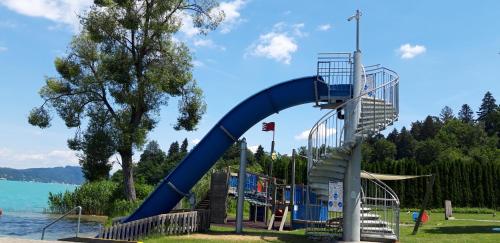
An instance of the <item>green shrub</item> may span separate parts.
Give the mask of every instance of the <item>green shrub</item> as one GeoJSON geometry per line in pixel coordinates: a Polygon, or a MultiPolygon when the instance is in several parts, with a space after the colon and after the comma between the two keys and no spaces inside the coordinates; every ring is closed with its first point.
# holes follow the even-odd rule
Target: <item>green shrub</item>
{"type": "Polygon", "coordinates": [[[105,181],[88,182],[76,188],[73,192],[67,191],[63,193],[49,193],[49,206],[48,211],[52,213],[64,213],[77,206],[82,206],[82,213],[89,215],[123,216],[129,213],[140,205],[140,201],[149,195],[153,189],[151,185],[136,184],[136,192],[138,201],[134,202],[129,202],[125,199],[123,191],[124,191],[123,184],[107,180],[105,181]]]}
{"type": "Polygon", "coordinates": [[[128,215],[130,214],[136,209],[140,206],[143,201],[141,200],[136,201],[132,202],[127,200],[118,200],[113,202],[110,206],[108,212],[108,216],[112,217],[116,217],[128,215]]]}

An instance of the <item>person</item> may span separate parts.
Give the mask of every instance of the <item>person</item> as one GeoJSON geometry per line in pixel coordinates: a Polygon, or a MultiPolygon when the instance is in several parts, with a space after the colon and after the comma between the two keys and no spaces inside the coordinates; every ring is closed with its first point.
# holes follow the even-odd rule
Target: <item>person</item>
{"type": "Polygon", "coordinates": [[[0,216],[1,216],[3,212],[1,208],[0,209],[0,216]]]}

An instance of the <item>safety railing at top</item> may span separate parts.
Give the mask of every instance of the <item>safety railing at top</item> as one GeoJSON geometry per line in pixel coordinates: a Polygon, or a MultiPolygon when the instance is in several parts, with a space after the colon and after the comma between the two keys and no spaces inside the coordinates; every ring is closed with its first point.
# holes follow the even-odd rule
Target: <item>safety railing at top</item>
{"type": "MultiPolygon", "coordinates": [[[[358,123],[356,130],[356,135],[364,136],[376,133],[384,129],[398,118],[399,110],[399,77],[394,71],[378,65],[364,67],[362,76],[363,86],[359,94],[352,95],[352,98],[340,104],[336,104],[332,110],[328,112],[314,124],[309,134],[308,145],[309,158],[308,163],[308,169],[311,169],[314,164],[324,159],[333,153],[335,149],[341,148],[345,143],[345,126],[352,123],[354,112],[349,116],[345,115],[345,108],[352,104],[357,108],[361,105],[358,123]]],[[[350,54],[342,53],[334,53],[332,57],[328,58],[322,55],[318,62],[318,76],[331,87],[335,87],[341,84],[352,84],[352,59],[350,54]]],[[[327,101],[331,101],[330,96],[327,101]]]]}
{"type": "Polygon", "coordinates": [[[399,224],[400,202],[396,193],[386,184],[368,172],[364,171],[364,175],[368,175],[361,180],[362,195],[361,206],[362,206],[361,215],[361,233],[364,234],[374,235],[381,238],[399,240],[399,224]]]}

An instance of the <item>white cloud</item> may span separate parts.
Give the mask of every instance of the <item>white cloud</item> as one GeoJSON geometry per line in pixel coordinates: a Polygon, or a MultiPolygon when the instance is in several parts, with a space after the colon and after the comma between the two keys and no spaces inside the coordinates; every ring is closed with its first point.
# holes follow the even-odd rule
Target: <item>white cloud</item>
{"type": "Polygon", "coordinates": [[[0,52],[3,52],[8,50],[8,48],[3,46],[0,46],[0,52]]]}
{"type": "MultiPolygon", "coordinates": [[[[321,124],[318,128],[318,133],[320,137],[330,136],[335,134],[336,133],[336,129],[327,127],[323,124],[321,124]]],[[[309,138],[310,130],[306,130],[293,137],[297,140],[306,140],[309,138]]]]}
{"type": "Polygon", "coordinates": [[[51,167],[71,165],[78,166],[78,158],[76,152],[71,150],[54,150],[42,153],[36,152],[17,151],[6,148],[0,148],[0,167],[23,168],[46,167],[51,167]]]}
{"type": "Polygon", "coordinates": [[[201,140],[197,138],[192,139],[190,142],[192,145],[197,145],[201,140]]]}
{"type": "Polygon", "coordinates": [[[298,37],[304,37],[308,34],[302,31],[305,25],[301,23],[290,25],[283,22],[279,22],[274,25],[272,31],[264,34],[260,35],[258,40],[248,47],[245,56],[252,55],[252,56],[263,57],[275,60],[289,65],[292,59],[292,54],[299,49],[296,39],[298,37]]]}
{"type": "Polygon", "coordinates": [[[190,38],[200,33],[200,30],[194,26],[192,16],[185,12],[179,12],[177,17],[181,19],[181,23],[180,32],[187,36],[186,37],[190,38]]]}
{"type": "Polygon", "coordinates": [[[255,154],[259,146],[260,145],[252,145],[254,146],[249,146],[248,149],[249,150],[253,153],[255,154]]]}
{"type": "Polygon", "coordinates": [[[220,4],[214,11],[223,11],[225,14],[225,18],[223,22],[221,23],[220,28],[221,33],[228,33],[237,25],[243,21],[244,21],[241,17],[241,12],[240,14],[241,9],[245,6],[248,1],[242,0],[234,0],[236,1],[222,2],[220,4]]]}
{"type": "Polygon", "coordinates": [[[401,45],[399,49],[397,51],[402,59],[411,59],[417,56],[426,52],[426,47],[422,45],[412,45],[408,43],[407,44],[401,45]]]}
{"type": "Polygon", "coordinates": [[[310,130],[306,130],[297,135],[295,137],[296,140],[307,140],[310,132],[310,130]]]}
{"type": "Polygon", "coordinates": [[[197,39],[192,43],[197,47],[206,47],[214,49],[218,49],[224,51],[227,49],[224,46],[218,45],[215,43],[210,39],[197,39]]]}
{"type": "MultiPolygon", "coordinates": [[[[241,17],[240,11],[244,6],[248,2],[244,0],[234,0],[236,1],[221,2],[218,7],[213,9],[214,12],[218,12],[223,11],[225,14],[225,18],[219,26],[221,33],[229,33],[235,26],[243,21],[241,17]]],[[[194,26],[192,17],[189,13],[184,11],[179,13],[177,17],[181,19],[181,25],[180,30],[186,37],[191,38],[200,33],[200,30],[194,26]]]]}
{"type": "Polygon", "coordinates": [[[60,23],[68,25],[72,27],[74,31],[78,30],[80,25],[77,14],[80,14],[92,4],[93,0],[0,0],[0,4],[4,5],[9,9],[23,15],[48,19],[57,23],[60,23]]]}
{"type": "Polygon", "coordinates": [[[317,28],[318,31],[326,31],[330,30],[332,26],[329,24],[321,24],[323,25],[319,25],[317,28]]]}

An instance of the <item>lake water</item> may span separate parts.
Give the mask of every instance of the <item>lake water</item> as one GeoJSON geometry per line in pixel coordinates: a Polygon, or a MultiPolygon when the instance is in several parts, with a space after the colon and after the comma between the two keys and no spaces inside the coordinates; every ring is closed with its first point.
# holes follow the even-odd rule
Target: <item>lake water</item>
{"type": "MultiPolygon", "coordinates": [[[[55,219],[53,215],[43,214],[44,209],[48,207],[48,192],[54,193],[67,191],[72,191],[77,187],[74,185],[51,183],[25,182],[0,180],[0,207],[3,211],[3,215],[0,218],[0,237],[4,236],[20,238],[40,239],[42,228],[55,219]]],[[[76,219],[64,219],[49,228],[46,233],[46,239],[55,239],[74,236],[76,229],[76,219]]],[[[80,232],[86,236],[95,236],[99,229],[100,225],[96,222],[86,222],[82,221],[80,232]]]]}

